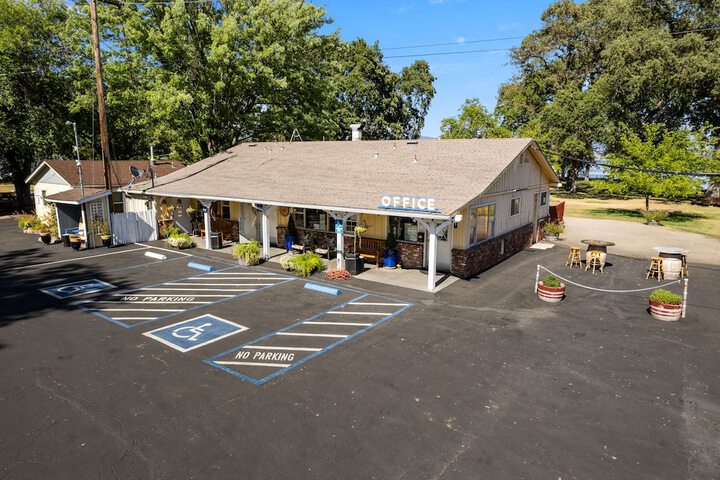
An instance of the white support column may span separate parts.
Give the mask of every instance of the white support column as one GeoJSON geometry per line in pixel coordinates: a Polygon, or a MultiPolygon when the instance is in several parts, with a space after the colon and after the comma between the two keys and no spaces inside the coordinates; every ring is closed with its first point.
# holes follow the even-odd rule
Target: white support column
{"type": "Polygon", "coordinates": [[[211,224],[210,209],[212,205],[212,200],[200,200],[200,202],[203,207],[203,211],[205,231],[205,245],[206,249],[211,250],[211,224]]]}
{"type": "Polygon", "coordinates": [[[336,254],[337,262],[336,269],[345,269],[344,250],[344,233],[347,219],[348,219],[355,214],[349,213],[328,211],[327,213],[336,221],[342,221],[342,232],[340,233],[336,232],[336,247],[337,251],[336,254]]]}
{"type": "Polygon", "coordinates": [[[437,234],[450,225],[454,220],[447,220],[441,223],[435,220],[430,220],[426,221],[418,218],[418,224],[422,225],[426,230],[428,234],[428,281],[427,290],[432,293],[436,287],[437,265],[437,234]]]}
{"type": "Polygon", "coordinates": [[[58,239],[62,239],[62,231],[59,219],[59,214],[57,206],[57,204],[53,202],[53,206],[55,210],[55,217],[57,221],[57,232],[55,232],[59,235],[57,237],[58,239]]]}
{"type": "Polygon", "coordinates": [[[89,248],[89,244],[88,231],[85,212],[85,204],[80,204],[81,214],[81,218],[83,226],[83,229],[82,234],[85,239],[86,247],[86,249],[89,248]]]}
{"type": "Polygon", "coordinates": [[[273,206],[262,205],[262,239],[263,257],[266,261],[270,256],[270,244],[269,221],[269,214],[273,207],[273,206]]]}

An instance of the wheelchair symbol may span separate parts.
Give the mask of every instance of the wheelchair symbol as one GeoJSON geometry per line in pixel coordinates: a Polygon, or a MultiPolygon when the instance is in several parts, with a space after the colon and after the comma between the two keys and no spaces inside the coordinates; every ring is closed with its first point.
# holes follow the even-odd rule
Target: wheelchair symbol
{"type": "Polygon", "coordinates": [[[212,323],[205,323],[198,326],[192,326],[182,327],[177,329],[172,332],[172,336],[177,338],[186,339],[190,341],[197,341],[198,337],[204,333],[206,327],[212,326],[212,323]]]}
{"type": "Polygon", "coordinates": [[[57,291],[64,294],[72,294],[81,291],[85,289],[85,285],[68,285],[70,286],[66,286],[57,288],[57,291]]]}

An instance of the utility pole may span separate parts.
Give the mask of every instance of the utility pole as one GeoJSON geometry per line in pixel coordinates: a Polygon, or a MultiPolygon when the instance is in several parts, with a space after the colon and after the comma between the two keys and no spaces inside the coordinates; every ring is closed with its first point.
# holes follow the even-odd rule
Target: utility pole
{"type": "MultiPolygon", "coordinates": [[[[101,141],[102,158],[104,166],[104,172],[105,188],[111,191],[112,185],[110,171],[110,148],[104,100],[104,90],[102,74],[102,67],[100,51],[99,31],[96,7],[96,0],[89,0],[90,8],[92,31],[92,40],[95,64],[96,86],[98,101],[98,110],[101,141]]],[[[116,2],[106,2],[114,4],[116,2]]]]}

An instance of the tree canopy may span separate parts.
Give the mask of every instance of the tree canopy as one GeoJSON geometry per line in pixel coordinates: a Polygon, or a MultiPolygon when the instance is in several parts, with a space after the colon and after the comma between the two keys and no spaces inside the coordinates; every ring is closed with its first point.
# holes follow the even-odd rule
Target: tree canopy
{"type": "MultiPolygon", "coordinates": [[[[428,63],[418,60],[397,73],[389,70],[378,47],[359,39],[349,42],[342,40],[337,32],[323,33],[330,22],[324,8],[299,0],[221,0],[213,2],[187,2],[176,0],[169,3],[122,3],[120,7],[98,3],[108,121],[113,158],[147,158],[150,143],[159,151],[191,163],[245,140],[287,140],[296,128],[304,140],[343,139],[349,135],[349,123],[362,123],[367,139],[418,138],[435,91],[428,63]]],[[[0,159],[4,172],[12,173],[18,191],[26,189],[22,183],[33,164],[42,159],[72,155],[72,133],[64,123],[68,119],[77,122],[82,157],[96,157],[100,142],[93,142],[97,119],[89,7],[85,0],[69,5],[51,0],[0,0],[0,72],[19,72],[0,76],[0,159]]]]}
{"type": "Polygon", "coordinates": [[[440,138],[446,139],[467,138],[506,138],[512,136],[512,132],[506,127],[500,125],[495,115],[490,113],[480,102],[476,97],[472,99],[467,99],[461,107],[457,116],[443,119],[440,126],[441,134],[440,138]]]}

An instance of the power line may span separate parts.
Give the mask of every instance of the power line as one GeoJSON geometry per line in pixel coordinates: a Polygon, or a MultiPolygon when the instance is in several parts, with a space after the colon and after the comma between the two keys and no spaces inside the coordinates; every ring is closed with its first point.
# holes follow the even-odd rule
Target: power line
{"type": "Polygon", "coordinates": [[[637,167],[616,165],[610,163],[606,159],[594,160],[589,160],[572,157],[551,150],[545,149],[540,152],[547,152],[553,155],[580,163],[595,165],[608,168],[613,168],[623,170],[628,170],[648,173],[681,176],[707,176],[709,177],[720,176],[720,172],[702,172],[680,171],[672,171],[652,169],[645,169],[637,167]]]}
{"type": "Polygon", "coordinates": [[[452,55],[475,53],[502,52],[512,50],[509,48],[503,48],[501,49],[492,49],[472,50],[468,50],[456,52],[447,52],[425,53],[414,54],[400,55],[384,56],[385,59],[396,58],[421,57],[431,56],[452,55]]]}
{"type": "Polygon", "coordinates": [[[406,46],[394,47],[380,48],[384,51],[393,50],[410,49],[415,48],[434,47],[438,46],[459,45],[492,42],[496,41],[513,40],[526,38],[522,36],[513,36],[515,37],[510,37],[492,38],[476,40],[468,41],[443,43],[427,44],[406,46]]]}

